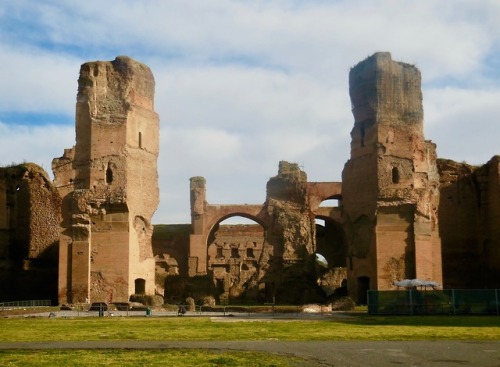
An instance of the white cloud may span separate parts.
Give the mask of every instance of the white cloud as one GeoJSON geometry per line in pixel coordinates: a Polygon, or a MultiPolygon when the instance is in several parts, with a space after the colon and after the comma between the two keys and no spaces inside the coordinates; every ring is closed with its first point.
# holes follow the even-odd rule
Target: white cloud
{"type": "MultiPolygon", "coordinates": [[[[344,162],[348,154],[349,143],[347,137],[352,126],[349,108],[347,85],[336,89],[303,75],[288,74],[275,70],[250,69],[232,66],[224,67],[210,67],[193,68],[161,68],[155,74],[157,86],[156,107],[161,117],[160,179],[162,187],[179,195],[165,194],[164,204],[178,218],[189,214],[189,177],[201,175],[207,179],[208,200],[213,203],[262,203],[265,199],[265,187],[269,178],[277,174],[278,162],[282,160],[296,161],[306,166],[312,180],[338,180],[344,162]]],[[[156,215],[156,220],[163,221],[161,208],[156,215]]]]}
{"type": "Polygon", "coordinates": [[[498,141],[500,137],[499,129],[500,123],[500,89],[478,90],[463,89],[447,87],[447,88],[429,90],[425,97],[426,119],[426,137],[433,140],[437,144],[438,156],[444,158],[452,159],[456,161],[465,161],[471,164],[480,165],[486,163],[493,155],[500,154],[498,141]]]}
{"type": "Polygon", "coordinates": [[[183,1],[151,1],[146,3],[134,1],[115,1],[112,6],[102,7],[99,0],[88,1],[68,4],[62,1],[52,1],[41,3],[24,2],[14,5],[23,11],[39,14],[36,22],[51,42],[62,45],[73,45],[90,50],[124,50],[134,57],[159,54],[164,60],[173,54],[186,63],[242,59],[261,65],[275,66],[291,70],[301,70],[314,75],[342,75],[351,64],[378,50],[389,50],[409,62],[415,62],[426,69],[426,79],[446,75],[464,75],[475,70],[499,34],[494,15],[500,15],[496,2],[477,3],[468,1],[362,1],[311,2],[309,6],[291,6],[283,1],[245,2],[223,0],[205,1],[201,0],[183,1]]]}
{"type": "Polygon", "coordinates": [[[61,114],[74,115],[74,110],[76,98],[77,78],[80,62],[75,57],[68,57],[29,47],[25,48],[17,48],[0,44],[0,52],[2,63],[0,70],[0,79],[2,83],[0,90],[0,111],[37,112],[55,112],[61,114]]]}
{"type": "MultiPolygon", "coordinates": [[[[276,175],[279,160],[295,161],[304,167],[311,181],[339,180],[343,165],[349,156],[350,131],[353,124],[348,95],[348,73],[350,67],[376,51],[390,51],[394,59],[416,64],[423,73],[427,137],[437,143],[439,156],[476,163],[486,162],[497,150],[498,105],[500,73],[495,66],[500,58],[500,2],[493,0],[478,2],[465,0],[407,1],[275,1],[191,0],[114,1],[112,6],[102,6],[102,1],[88,0],[83,2],[18,0],[1,6],[0,13],[0,81],[0,113],[50,113],[73,117],[79,65],[83,62],[99,59],[110,60],[119,54],[126,54],[150,66],[156,78],[156,109],[161,119],[161,147],[159,165],[161,204],[154,219],[156,223],[189,222],[189,178],[201,174],[207,179],[208,201],[215,203],[261,203],[265,198],[265,186],[270,176],[276,175]]],[[[50,160],[74,144],[74,127],[50,124],[44,127],[12,124],[4,118],[0,126],[0,157],[5,165],[14,161],[35,160],[50,171],[50,160]]]]}
{"type": "Polygon", "coordinates": [[[254,133],[257,129],[275,130],[281,126],[289,129],[305,124],[321,125],[331,121],[335,116],[332,106],[338,106],[338,101],[346,103],[347,97],[347,81],[341,88],[330,85],[302,74],[287,74],[274,70],[253,69],[243,67],[225,66],[227,67],[161,68],[154,73],[157,85],[156,108],[164,121],[175,121],[175,126],[181,127],[192,126],[208,126],[240,131],[247,128],[254,133]]]}
{"type": "Polygon", "coordinates": [[[20,125],[8,125],[0,121],[0,165],[4,166],[12,164],[17,164],[25,162],[34,162],[41,166],[52,176],[51,167],[51,162],[53,158],[62,156],[65,148],[71,148],[75,140],[73,126],[55,125],[34,126],[20,125]]]}

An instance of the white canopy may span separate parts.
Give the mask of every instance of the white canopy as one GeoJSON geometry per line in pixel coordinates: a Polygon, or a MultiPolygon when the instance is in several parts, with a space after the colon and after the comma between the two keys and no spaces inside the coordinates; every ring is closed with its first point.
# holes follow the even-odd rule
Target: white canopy
{"type": "Polygon", "coordinates": [[[434,281],[427,281],[416,279],[404,279],[406,280],[396,281],[393,284],[399,287],[409,288],[413,288],[418,286],[425,287],[431,287],[434,289],[440,286],[439,285],[438,283],[434,281]]]}

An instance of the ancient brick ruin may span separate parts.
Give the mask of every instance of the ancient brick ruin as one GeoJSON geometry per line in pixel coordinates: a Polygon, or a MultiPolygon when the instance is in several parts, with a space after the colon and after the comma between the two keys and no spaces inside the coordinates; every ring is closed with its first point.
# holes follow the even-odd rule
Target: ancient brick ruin
{"type": "Polygon", "coordinates": [[[401,279],[413,279],[432,280],[442,284],[441,263],[441,244],[439,236],[437,212],[439,200],[439,179],[436,163],[435,144],[425,140],[423,134],[423,114],[420,72],[414,66],[392,61],[390,53],[378,53],[352,68],[349,75],[351,103],[355,121],[351,136],[351,157],[344,167],[342,178],[343,187],[342,194],[346,234],[349,238],[349,256],[348,288],[357,292],[359,300],[370,287],[370,283],[374,282],[378,290],[392,289],[394,281],[401,279]]]}
{"type": "Polygon", "coordinates": [[[76,110],[76,145],[53,161],[54,182],[50,182],[41,168],[31,164],[0,168],[0,299],[46,297],[63,303],[128,301],[132,294],[163,295],[166,302],[176,302],[192,296],[195,300],[212,298],[219,302],[274,302],[289,303],[324,302],[331,296],[346,294],[364,304],[367,289],[394,289],[394,281],[409,278],[437,281],[445,288],[500,288],[500,155],[480,167],[437,158],[435,145],[424,138],[420,72],[414,66],[393,61],[389,53],[377,53],[352,68],[349,77],[349,90],[353,107],[354,125],[351,134],[351,155],[342,172],[342,182],[310,182],[296,163],[280,162],[277,175],[268,180],[266,202],[256,205],[219,205],[206,202],[206,183],[203,177],[190,178],[191,224],[151,226],[151,218],[158,204],[157,163],[159,140],[159,122],[153,106],[154,78],[149,68],[127,57],[119,57],[111,62],[92,62],[81,65],[76,110]],[[255,221],[254,225],[222,225],[224,220],[237,215],[255,221]],[[329,265],[318,266],[316,254],[322,254],[329,265]],[[325,206],[333,200],[337,205],[325,206]]]}
{"type": "Polygon", "coordinates": [[[444,286],[448,288],[500,288],[500,156],[495,156],[481,167],[476,167],[443,159],[437,159],[437,165],[440,177],[439,230],[442,242],[443,274],[444,286]]]}
{"type": "Polygon", "coordinates": [[[294,163],[280,162],[278,175],[270,179],[267,185],[267,194],[265,203],[261,205],[215,205],[206,202],[205,180],[201,177],[191,178],[191,204],[192,232],[189,243],[189,261],[188,268],[189,276],[208,277],[210,282],[215,285],[214,291],[217,298],[225,300],[232,299],[271,301],[277,298],[284,301],[297,303],[317,298],[309,293],[315,290],[315,279],[303,276],[309,262],[314,262],[314,254],[317,248],[315,236],[316,230],[315,218],[319,217],[332,221],[340,221],[340,208],[318,207],[324,200],[340,197],[341,185],[335,182],[307,182],[306,174],[294,163]],[[253,220],[259,225],[253,226],[235,226],[231,228],[219,226],[219,223],[232,216],[242,216],[253,220]]]}
{"type": "Polygon", "coordinates": [[[82,65],[79,78],[76,111],[76,146],[66,150],[61,158],[54,159],[52,164],[56,186],[63,200],[62,223],[59,251],[59,282],[58,289],[60,302],[110,301],[128,301],[131,294],[154,294],[154,262],[151,244],[152,229],[151,220],[159,201],[157,178],[157,160],[159,148],[159,119],[154,110],[154,78],[149,68],[127,57],[117,57],[113,62],[93,62],[82,65]]]}
{"type": "Polygon", "coordinates": [[[61,206],[61,199],[45,171],[40,167],[31,163],[26,163],[0,169],[0,300],[13,300],[22,299],[29,295],[30,299],[43,298],[55,298],[56,293],[59,229],[61,206]]]}

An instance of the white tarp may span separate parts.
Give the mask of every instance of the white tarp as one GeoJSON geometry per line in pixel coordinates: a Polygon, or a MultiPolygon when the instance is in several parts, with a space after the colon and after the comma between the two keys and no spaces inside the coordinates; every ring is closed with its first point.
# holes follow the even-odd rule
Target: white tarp
{"type": "Polygon", "coordinates": [[[410,288],[419,287],[417,286],[424,287],[431,287],[434,289],[440,286],[439,285],[438,283],[434,281],[427,281],[416,279],[404,279],[406,280],[396,281],[393,284],[399,287],[410,288]]]}

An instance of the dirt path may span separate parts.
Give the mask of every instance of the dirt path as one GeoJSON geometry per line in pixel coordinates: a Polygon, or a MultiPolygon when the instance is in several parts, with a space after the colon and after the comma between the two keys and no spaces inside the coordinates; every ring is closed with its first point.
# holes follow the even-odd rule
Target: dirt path
{"type": "Polygon", "coordinates": [[[496,367],[500,366],[500,341],[416,341],[406,342],[388,341],[369,342],[363,341],[297,342],[270,340],[264,341],[129,341],[80,341],[72,342],[64,341],[42,342],[0,342],[0,349],[153,349],[190,349],[255,351],[300,357],[304,359],[303,367],[316,366],[393,366],[397,365],[406,366],[471,366],[496,367]]]}

